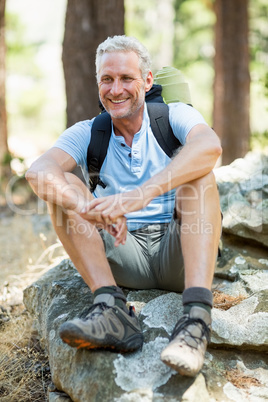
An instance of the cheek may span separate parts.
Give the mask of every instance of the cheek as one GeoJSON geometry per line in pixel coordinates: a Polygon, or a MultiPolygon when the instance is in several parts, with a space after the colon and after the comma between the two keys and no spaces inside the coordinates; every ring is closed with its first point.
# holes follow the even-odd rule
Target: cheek
{"type": "Polygon", "coordinates": [[[143,85],[136,85],[135,92],[137,97],[141,99],[141,98],[145,98],[145,89],[143,85]]]}
{"type": "Polygon", "coordinates": [[[105,89],[103,85],[99,84],[98,90],[99,92],[99,96],[102,100],[103,99],[105,95],[108,91],[105,89]]]}
{"type": "Polygon", "coordinates": [[[105,84],[107,83],[100,82],[98,85],[99,92],[100,91],[104,92],[102,91],[107,91],[109,89],[109,85],[105,84]]]}

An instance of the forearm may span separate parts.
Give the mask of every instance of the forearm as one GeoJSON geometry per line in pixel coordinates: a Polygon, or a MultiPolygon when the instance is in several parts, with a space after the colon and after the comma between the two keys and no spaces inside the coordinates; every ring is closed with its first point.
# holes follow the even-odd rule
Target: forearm
{"type": "Polygon", "coordinates": [[[58,205],[66,209],[70,209],[79,212],[85,203],[85,198],[79,187],[69,183],[66,178],[66,174],[60,166],[52,160],[44,158],[42,158],[33,164],[26,174],[26,178],[37,196],[47,202],[58,205]]]}
{"type": "Polygon", "coordinates": [[[221,152],[220,142],[216,136],[204,135],[202,132],[200,136],[195,136],[193,140],[189,140],[167,167],[143,184],[141,190],[146,204],[156,197],[182,185],[205,175],[209,173],[214,167],[221,152]]]}

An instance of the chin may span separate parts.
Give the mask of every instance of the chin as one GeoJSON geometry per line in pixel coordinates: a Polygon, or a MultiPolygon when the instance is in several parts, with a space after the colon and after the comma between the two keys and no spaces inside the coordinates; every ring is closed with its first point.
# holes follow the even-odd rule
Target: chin
{"type": "Polygon", "coordinates": [[[116,111],[109,109],[111,110],[107,110],[109,114],[110,114],[112,118],[117,119],[129,117],[131,115],[131,111],[130,110],[124,111],[116,111]]]}

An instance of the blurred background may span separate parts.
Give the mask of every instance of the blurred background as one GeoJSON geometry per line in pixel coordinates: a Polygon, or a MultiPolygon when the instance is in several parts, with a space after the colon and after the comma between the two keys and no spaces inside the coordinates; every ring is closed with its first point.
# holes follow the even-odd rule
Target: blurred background
{"type": "Polygon", "coordinates": [[[267,152],[268,142],[268,101],[268,3],[264,0],[186,0],[124,0],[99,1],[79,0],[48,0],[44,1],[26,0],[1,0],[1,46],[7,46],[1,52],[1,96],[0,155],[3,163],[7,168],[1,170],[2,178],[9,173],[7,165],[11,162],[12,173],[23,175],[30,163],[41,153],[48,149],[66,127],[79,120],[93,117],[98,112],[97,101],[97,87],[95,83],[94,56],[97,45],[109,35],[126,33],[135,36],[143,42],[152,54],[154,72],[166,65],[173,66],[181,70],[189,84],[194,107],[198,109],[223,140],[223,164],[229,163],[237,157],[242,157],[251,149],[267,152]],[[6,129],[4,119],[6,107],[6,129]],[[7,139],[5,149],[5,135],[7,139]]]}
{"type": "Polygon", "coordinates": [[[152,56],[154,73],[166,65],[180,69],[189,85],[193,106],[200,111],[219,136],[223,147],[222,165],[226,165],[238,158],[242,158],[250,151],[257,153],[257,160],[260,152],[268,155],[268,0],[37,0],[0,0],[0,329],[0,399],[8,401],[45,401],[47,388],[50,378],[47,356],[39,353],[38,339],[31,332],[32,319],[24,312],[23,289],[67,256],[52,228],[45,203],[35,197],[24,177],[25,172],[32,162],[52,145],[65,128],[78,121],[90,118],[99,113],[97,88],[95,76],[95,54],[98,44],[110,36],[123,33],[137,37],[149,50],[152,56]],[[33,376],[36,371],[39,377],[33,376]]]}

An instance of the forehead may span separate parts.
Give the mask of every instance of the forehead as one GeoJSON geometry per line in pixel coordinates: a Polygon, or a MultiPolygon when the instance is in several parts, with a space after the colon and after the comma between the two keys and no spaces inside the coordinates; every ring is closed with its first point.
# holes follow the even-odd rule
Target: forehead
{"type": "Polygon", "coordinates": [[[108,52],[103,54],[100,60],[100,64],[99,73],[101,75],[110,74],[108,75],[115,74],[133,74],[141,76],[141,73],[139,65],[139,59],[137,54],[132,51],[127,52],[108,52]]]}

